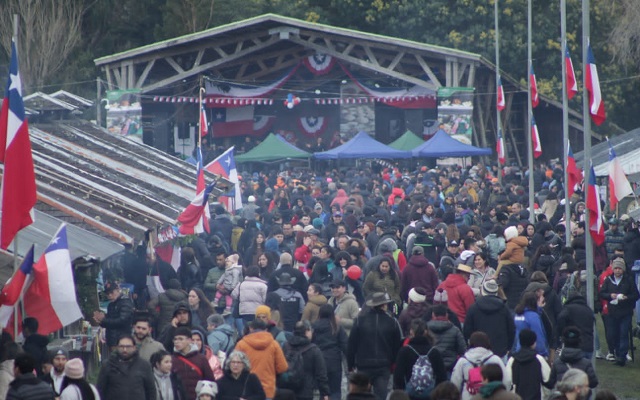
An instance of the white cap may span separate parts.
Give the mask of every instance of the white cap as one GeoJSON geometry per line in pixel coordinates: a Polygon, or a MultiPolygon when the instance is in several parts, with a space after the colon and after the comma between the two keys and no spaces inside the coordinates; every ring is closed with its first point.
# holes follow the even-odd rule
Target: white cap
{"type": "Polygon", "coordinates": [[[252,202],[252,203],[256,201],[256,198],[252,195],[251,194],[248,198],[248,202],[252,202]]]}

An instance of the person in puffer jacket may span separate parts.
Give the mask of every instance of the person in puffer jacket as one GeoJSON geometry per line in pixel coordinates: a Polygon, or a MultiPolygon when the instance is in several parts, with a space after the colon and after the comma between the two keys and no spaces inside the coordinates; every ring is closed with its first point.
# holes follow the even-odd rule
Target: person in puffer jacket
{"type": "Polygon", "coordinates": [[[434,335],[436,339],[434,347],[438,349],[442,356],[446,370],[451,371],[458,357],[464,354],[467,348],[462,332],[448,320],[446,309],[443,305],[438,305],[433,307],[432,312],[432,319],[427,324],[429,331],[434,335]]]}
{"type": "Polygon", "coordinates": [[[511,226],[506,228],[504,233],[506,242],[505,251],[500,255],[499,260],[500,261],[496,272],[499,274],[501,270],[502,266],[512,264],[521,264],[524,262],[525,250],[529,244],[526,236],[518,236],[517,227],[511,226]]]}
{"type": "Polygon", "coordinates": [[[506,299],[507,305],[510,310],[514,310],[529,282],[528,277],[528,271],[521,264],[508,264],[503,266],[498,274],[497,281],[506,299]]]}
{"type": "Polygon", "coordinates": [[[569,326],[562,331],[562,340],[564,344],[560,357],[555,360],[552,366],[549,382],[550,386],[562,380],[565,373],[571,368],[579,369],[583,371],[587,374],[589,381],[589,387],[593,389],[598,386],[599,382],[590,358],[585,358],[585,354],[581,349],[582,336],[579,328],[575,326],[569,326]]]}
{"type": "Polygon", "coordinates": [[[472,268],[464,264],[459,264],[456,269],[455,273],[449,274],[445,280],[439,285],[438,289],[443,289],[447,292],[448,302],[448,307],[455,312],[458,318],[462,323],[465,320],[467,311],[475,301],[475,297],[471,288],[467,283],[473,270],[472,268]]]}

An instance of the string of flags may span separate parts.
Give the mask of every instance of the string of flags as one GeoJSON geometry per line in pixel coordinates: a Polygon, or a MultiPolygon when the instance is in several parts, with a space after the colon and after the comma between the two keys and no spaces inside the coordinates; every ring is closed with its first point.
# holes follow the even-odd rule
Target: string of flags
{"type": "MultiPolygon", "coordinates": [[[[310,99],[317,105],[361,104],[372,103],[384,103],[402,101],[413,101],[435,97],[431,96],[399,96],[379,97],[362,96],[358,97],[354,97],[340,98],[336,97],[328,98],[320,98],[310,99]]],[[[232,105],[274,105],[274,99],[268,98],[245,98],[241,99],[229,98],[203,98],[203,104],[232,105]]],[[[153,102],[174,103],[199,103],[198,97],[176,96],[153,96],[153,102]]]]}

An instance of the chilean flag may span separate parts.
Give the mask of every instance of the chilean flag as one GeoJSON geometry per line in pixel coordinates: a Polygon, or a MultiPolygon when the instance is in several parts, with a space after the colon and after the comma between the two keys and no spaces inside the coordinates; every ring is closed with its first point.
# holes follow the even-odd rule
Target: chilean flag
{"type": "Polygon", "coordinates": [[[497,92],[497,109],[500,111],[504,110],[506,106],[505,105],[505,99],[503,87],[501,80],[501,77],[498,77],[497,92]]]}
{"type": "Polygon", "coordinates": [[[606,117],[605,105],[601,94],[598,74],[595,59],[590,44],[588,45],[587,64],[585,67],[585,84],[589,94],[589,105],[591,118],[594,123],[599,126],[605,121],[606,117]]]}
{"type": "Polygon", "coordinates": [[[605,241],[604,226],[602,219],[602,213],[598,186],[596,185],[595,174],[592,163],[590,163],[591,172],[590,170],[589,182],[587,190],[587,207],[589,211],[590,225],[589,230],[593,240],[596,245],[600,245],[605,241]]]}
{"type": "Polygon", "coordinates": [[[535,119],[532,114],[531,119],[531,138],[532,142],[533,154],[534,158],[538,158],[542,155],[542,151],[539,134],[537,126],[535,122],[535,119]]]}
{"type": "Polygon", "coordinates": [[[633,194],[633,191],[619,161],[616,156],[616,154],[607,137],[607,142],[609,146],[609,163],[608,167],[609,179],[610,209],[614,210],[618,202],[628,195],[633,194]]]}
{"type": "Polygon", "coordinates": [[[227,194],[227,196],[221,196],[220,201],[227,200],[227,210],[234,211],[242,208],[242,202],[238,176],[234,156],[234,145],[226,151],[206,166],[205,169],[210,172],[221,176],[231,181],[234,185],[233,191],[227,194]],[[230,199],[228,196],[233,196],[230,199]]]}
{"type": "Polygon", "coordinates": [[[215,186],[215,180],[202,191],[198,192],[196,196],[192,201],[178,217],[177,221],[181,223],[179,229],[179,233],[183,235],[191,235],[210,232],[209,223],[209,218],[205,216],[209,206],[208,200],[211,193],[215,186]]]}
{"type": "Polygon", "coordinates": [[[196,188],[196,193],[203,191],[205,187],[205,180],[203,166],[203,160],[201,147],[199,142],[196,148],[196,169],[197,167],[196,174],[197,181],[196,188]]]}
{"type": "Polygon", "coordinates": [[[575,188],[583,179],[583,174],[582,170],[578,168],[571,148],[570,143],[568,143],[567,164],[567,171],[568,177],[567,188],[568,198],[575,192],[575,188]]]}
{"type": "Polygon", "coordinates": [[[201,137],[205,137],[208,133],[208,123],[207,119],[206,112],[203,105],[201,105],[200,110],[200,122],[199,120],[200,126],[200,135],[201,137]]]}
{"type": "Polygon", "coordinates": [[[578,91],[577,86],[577,82],[575,76],[574,69],[570,55],[568,47],[565,42],[565,51],[566,79],[567,91],[568,99],[572,99],[576,95],[578,91]]]}
{"type": "Polygon", "coordinates": [[[39,322],[38,333],[45,335],[57,331],[83,317],[77,301],[71,260],[68,243],[66,225],[61,224],[45,251],[33,268],[33,279],[24,296],[23,301],[26,315],[36,318],[39,322]]]}
{"type": "Polygon", "coordinates": [[[531,97],[532,107],[534,108],[538,106],[539,102],[539,97],[537,87],[536,79],[534,71],[532,62],[530,62],[530,83],[531,97]]]}
{"type": "Polygon", "coordinates": [[[5,327],[12,328],[13,324],[9,325],[9,321],[13,313],[14,307],[20,298],[28,278],[33,271],[34,255],[34,247],[33,245],[26,255],[20,267],[5,285],[0,293],[0,324],[5,327]]]}
{"type": "Polygon", "coordinates": [[[254,106],[235,106],[237,107],[217,108],[212,108],[212,129],[213,137],[217,138],[226,137],[230,137],[242,135],[249,135],[253,133],[254,110],[254,106]]]}
{"type": "Polygon", "coordinates": [[[12,40],[12,51],[9,69],[9,76],[0,114],[0,162],[4,162],[4,170],[2,175],[1,198],[0,206],[2,211],[0,230],[0,247],[6,250],[20,230],[34,222],[33,209],[37,201],[36,184],[28,124],[26,119],[22,95],[22,88],[18,65],[18,59],[15,41],[12,40]]]}
{"type": "Polygon", "coordinates": [[[501,130],[498,130],[498,139],[496,143],[496,150],[500,164],[504,165],[506,161],[505,153],[504,142],[501,130]]]}

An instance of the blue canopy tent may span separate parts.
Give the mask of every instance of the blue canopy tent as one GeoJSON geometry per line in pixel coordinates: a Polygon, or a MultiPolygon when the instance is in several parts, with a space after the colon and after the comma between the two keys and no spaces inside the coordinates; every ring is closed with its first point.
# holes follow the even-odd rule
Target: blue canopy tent
{"type": "Polygon", "coordinates": [[[492,155],[492,150],[488,148],[481,148],[466,144],[463,143],[451,137],[443,130],[438,130],[433,137],[421,145],[415,148],[411,152],[413,157],[432,158],[457,157],[465,157],[489,155],[492,155]]]}
{"type": "Polygon", "coordinates": [[[397,158],[404,159],[412,157],[411,152],[407,151],[397,150],[377,141],[365,132],[360,132],[349,141],[337,147],[327,151],[314,153],[314,157],[319,160],[338,159],[367,158],[381,158],[388,159],[397,158]]]}

